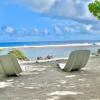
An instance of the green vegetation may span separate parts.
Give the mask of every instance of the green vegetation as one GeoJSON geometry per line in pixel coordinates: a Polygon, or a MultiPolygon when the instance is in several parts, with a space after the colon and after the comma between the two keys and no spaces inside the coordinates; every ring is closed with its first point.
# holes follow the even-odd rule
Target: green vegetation
{"type": "Polygon", "coordinates": [[[10,50],[8,54],[10,55],[14,55],[17,59],[22,60],[29,60],[20,50],[16,49],[12,49],[11,52],[10,50]]]}
{"type": "Polygon", "coordinates": [[[5,49],[2,48],[0,48],[0,52],[1,52],[5,49]]]}
{"type": "Polygon", "coordinates": [[[100,20],[100,0],[94,0],[93,2],[89,3],[88,7],[90,12],[98,19],[100,20]]]}

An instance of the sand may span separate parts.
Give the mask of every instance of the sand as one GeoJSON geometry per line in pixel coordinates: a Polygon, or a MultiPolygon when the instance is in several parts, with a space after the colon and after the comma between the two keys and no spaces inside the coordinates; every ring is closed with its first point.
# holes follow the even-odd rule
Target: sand
{"type": "Polygon", "coordinates": [[[60,59],[57,61],[44,62],[34,63],[20,63],[21,67],[22,67],[23,71],[19,77],[11,77],[5,78],[0,81],[0,100],[100,100],[100,57],[95,57],[91,59],[89,59],[88,63],[85,68],[84,67],[81,71],[71,72],[64,72],[58,68],[57,68],[56,64],[60,62],[65,62],[65,60],[63,58],[62,60],[60,59]]]}

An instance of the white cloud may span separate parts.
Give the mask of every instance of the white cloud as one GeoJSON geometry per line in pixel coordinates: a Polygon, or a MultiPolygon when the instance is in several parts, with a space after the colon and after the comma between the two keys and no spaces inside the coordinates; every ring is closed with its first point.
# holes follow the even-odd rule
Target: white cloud
{"type": "Polygon", "coordinates": [[[2,31],[9,33],[13,33],[15,31],[13,27],[9,26],[4,26],[3,28],[2,26],[2,31]]]}
{"type": "Polygon", "coordinates": [[[72,33],[75,32],[74,26],[73,28],[71,27],[65,26],[64,28],[64,32],[68,32],[72,33]]]}
{"type": "Polygon", "coordinates": [[[57,34],[61,34],[62,31],[61,30],[58,26],[55,25],[54,28],[54,32],[59,33],[57,34]]]}
{"type": "Polygon", "coordinates": [[[98,27],[94,25],[90,24],[88,25],[86,25],[86,29],[89,33],[94,34],[100,34],[100,29],[98,29],[98,27]]]}
{"type": "Polygon", "coordinates": [[[54,15],[65,17],[74,18],[80,18],[81,19],[91,17],[89,11],[88,10],[88,6],[87,5],[89,1],[92,1],[90,0],[83,0],[85,1],[81,0],[62,0],[64,1],[60,0],[56,0],[56,2],[49,12],[54,15]]]}
{"type": "Polygon", "coordinates": [[[32,30],[32,34],[38,34],[39,32],[40,31],[36,28],[33,28],[32,30]]]}
{"type": "MultiPolygon", "coordinates": [[[[54,32],[56,33],[63,34],[63,31],[71,33],[77,32],[75,33],[80,33],[84,34],[85,32],[88,33],[96,33],[100,34],[100,27],[99,27],[100,25],[96,20],[92,19],[92,17],[89,11],[88,10],[88,6],[87,6],[89,2],[93,1],[91,0],[10,0],[17,4],[24,6],[30,9],[34,12],[42,13],[55,16],[60,16],[64,18],[70,18],[77,19],[77,21],[75,22],[71,22],[74,24],[69,23],[69,25],[65,25],[65,23],[60,23],[62,22],[57,23],[58,25],[53,26],[54,32]],[[82,21],[80,21],[80,19],[85,19],[82,21]],[[87,21],[85,20],[89,20],[87,21]],[[90,20],[90,23],[89,21],[90,20]]],[[[13,28],[9,26],[4,29],[5,32],[13,32],[14,30],[13,28]]],[[[34,34],[40,34],[41,32],[36,28],[34,28],[32,32],[34,34]]],[[[46,29],[45,29],[42,31],[46,34],[48,34],[48,30],[46,29]]]]}
{"type": "Polygon", "coordinates": [[[91,31],[91,30],[93,26],[90,24],[91,25],[87,25],[86,28],[87,31],[91,31]]]}
{"type": "Polygon", "coordinates": [[[62,22],[59,26],[58,22],[56,23],[54,28],[55,30],[55,32],[59,33],[60,31],[60,34],[71,34],[69,33],[76,34],[100,34],[100,27],[99,29],[100,23],[84,23],[76,21],[72,21],[72,23],[71,21],[69,25],[69,22],[62,22]]]}
{"type": "Polygon", "coordinates": [[[57,0],[11,0],[14,2],[18,4],[19,4],[23,5],[27,7],[33,11],[36,12],[41,12],[39,13],[46,12],[52,7],[52,6],[55,2],[57,0]]]}
{"type": "Polygon", "coordinates": [[[88,5],[87,7],[88,3],[92,0],[11,0],[14,2],[18,4],[23,5],[27,7],[33,11],[36,12],[48,14],[58,16],[65,17],[78,18],[82,18],[80,19],[85,18],[92,18],[88,10],[88,5]]]}
{"type": "MultiPolygon", "coordinates": [[[[99,33],[100,28],[97,26],[100,26],[96,20],[95,19],[94,21],[95,17],[93,17],[90,13],[88,9],[88,3],[93,1],[91,0],[12,0],[14,3],[24,6],[28,8],[34,12],[40,13],[47,14],[51,16],[56,16],[60,17],[59,16],[63,18],[69,18],[76,19],[76,23],[70,26],[63,26],[63,31],[61,27],[62,25],[63,24],[59,22],[59,25],[54,26],[54,32],[60,34],[62,34],[64,32],[74,33],[75,30],[77,34],[78,33],[83,33],[81,34],[88,33],[99,33]]],[[[33,33],[38,33],[36,28],[33,33]]],[[[44,30],[44,33],[48,34],[47,30],[44,30]]]]}
{"type": "Polygon", "coordinates": [[[46,27],[43,31],[44,34],[47,35],[49,33],[47,28],[46,27]]]}

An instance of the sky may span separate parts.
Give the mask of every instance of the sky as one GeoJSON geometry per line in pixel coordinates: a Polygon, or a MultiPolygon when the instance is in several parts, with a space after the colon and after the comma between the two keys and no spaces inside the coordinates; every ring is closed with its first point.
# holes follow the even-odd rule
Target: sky
{"type": "Polygon", "coordinates": [[[93,1],[91,0],[0,0],[0,42],[17,42],[26,41],[24,42],[33,41],[61,41],[80,40],[100,40],[100,21],[95,18],[95,17],[91,15],[88,9],[88,3],[93,1]]]}

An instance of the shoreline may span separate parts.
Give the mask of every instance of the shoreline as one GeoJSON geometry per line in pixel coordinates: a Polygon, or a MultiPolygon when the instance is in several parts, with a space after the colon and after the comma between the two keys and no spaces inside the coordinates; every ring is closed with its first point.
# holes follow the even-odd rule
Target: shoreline
{"type": "Polygon", "coordinates": [[[19,60],[17,61],[21,64],[23,64],[36,63],[47,62],[48,62],[60,60],[67,60],[69,58],[67,57],[63,57],[61,58],[57,58],[47,59],[39,60],[35,60],[23,61],[19,60]]]}
{"type": "MultiPolygon", "coordinates": [[[[60,57],[56,58],[47,59],[39,60],[35,60],[23,61],[19,60],[17,61],[21,64],[28,64],[39,63],[43,63],[55,61],[61,61],[66,60],[67,61],[69,57],[60,57]]],[[[96,58],[100,58],[100,56],[92,55],[91,54],[89,60],[96,58]]]]}

